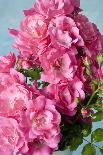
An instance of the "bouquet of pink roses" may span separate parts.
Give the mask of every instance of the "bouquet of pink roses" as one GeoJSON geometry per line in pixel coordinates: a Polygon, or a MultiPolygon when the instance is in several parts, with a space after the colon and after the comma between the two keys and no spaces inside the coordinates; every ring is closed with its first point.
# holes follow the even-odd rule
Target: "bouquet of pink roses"
{"type": "Polygon", "coordinates": [[[103,117],[102,97],[103,95],[103,37],[96,26],[96,25],[90,22],[87,17],[81,14],[80,4],[79,0],[36,0],[34,7],[28,10],[24,10],[25,18],[21,23],[19,30],[9,29],[10,33],[15,37],[15,42],[14,46],[19,52],[17,60],[15,55],[11,52],[8,56],[1,56],[0,59],[0,155],[17,155],[21,153],[23,155],[51,155],[58,150],[64,150],[69,147],[71,151],[76,150],[80,144],[82,144],[86,137],[91,133],[91,142],[87,142],[82,151],[82,155],[95,155],[97,146],[103,154],[103,147],[95,144],[97,142],[103,141],[103,128],[99,128],[92,132],[92,122],[102,121],[103,117]]]}

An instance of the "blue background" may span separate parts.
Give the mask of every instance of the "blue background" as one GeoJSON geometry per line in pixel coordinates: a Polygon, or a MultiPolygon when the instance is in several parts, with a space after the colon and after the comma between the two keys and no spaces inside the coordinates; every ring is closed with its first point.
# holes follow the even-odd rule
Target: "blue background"
{"type": "MultiPolygon", "coordinates": [[[[34,3],[34,0],[0,0],[0,55],[4,55],[10,52],[11,51],[15,51],[12,47],[12,45],[14,41],[14,39],[10,36],[8,32],[8,28],[18,28],[21,20],[23,17],[22,9],[23,10],[32,7],[34,3]]],[[[81,7],[84,11],[83,13],[88,16],[91,21],[97,24],[101,32],[103,32],[103,0],[81,0],[81,7]]],[[[98,127],[99,127],[103,128],[103,122],[99,122],[98,124],[94,123],[94,125],[93,130],[94,130],[98,127]]],[[[83,147],[83,145],[82,144],[79,148],[73,155],[80,155],[80,153],[83,147]]],[[[101,154],[98,149],[96,155],[101,155],[101,154]]],[[[103,143],[102,144],[103,146],[103,143]]]]}

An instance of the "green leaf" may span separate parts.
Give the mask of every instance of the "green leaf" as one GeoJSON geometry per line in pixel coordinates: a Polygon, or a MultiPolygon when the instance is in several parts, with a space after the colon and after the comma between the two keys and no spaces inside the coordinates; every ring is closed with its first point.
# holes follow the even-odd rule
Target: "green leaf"
{"type": "Polygon", "coordinates": [[[103,87],[100,88],[102,89],[99,89],[98,93],[100,98],[101,97],[103,96],[103,87]]]}
{"type": "Polygon", "coordinates": [[[103,146],[99,147],[101,148],[100,151],[103,155],[103,146]]]}
{"type": "Polygon", "coordinates": [[[30,69],[25,71],[26,75],[32,79],[32,80],[36,80],[40,79],[40,70],[39,72],[38,68],[34,68],[36,69],[30,69]]]}
{"type": "Polygon", "coordinates": [[[103,111],[99,111],[97,112],[93,115],[92,116],[94,122],[97,122],[103,120],[103,111]]]}
{"type": "Polygon", "coordinates": [[[99,142],[103,141],[103,129],[99,128],[97,129],[92,133],[91,138],[92,142],[99,142]]]}
{"type": "Polygon", "coordinates": [[[101,66],[103,63],[103,55],[102,54],[98,54],[97,59],[98,62],[101,66]]]}
{"type": "Polygon", "coordinates": [[[71,151],[75,151],[78,147],[80,145],[83,143],[83,137],[81,136],[79,137],[77,137],[73,138],[73,139],[70,145],[70,149],[71,151]]]}
{"type": "Polygon", "coordinates": [[[96,150],[94,146],[95,145],[90,144],[86,144],[88,145],[85,145],[82,151],[81,155],[95,155],[96,154],[96,150]]]}

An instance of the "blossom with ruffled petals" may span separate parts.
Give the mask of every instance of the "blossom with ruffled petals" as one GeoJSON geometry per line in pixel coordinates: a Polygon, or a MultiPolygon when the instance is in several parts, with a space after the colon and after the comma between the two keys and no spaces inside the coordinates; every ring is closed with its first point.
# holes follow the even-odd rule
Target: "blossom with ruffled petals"
{"type": "Polygon", "coordinates": [[[4,116],[8,117],[12,116],[13,117],[18,117],[23,109],[27,106],[26,105],[31,98],[31,93],[28,89],[27,85],[26,85],[24,76],[20,73],[12,69],[11,71],[10,69],[10,73],[0,73],[0,116],[4,116]]]}
{"type": "Polygon", "coordinates": [[[23,114],[23,118],[21,122],[21,127],[22,127],[28,130],[28,135],[27,137],[31,140],[38,138],[36,139],[42,140],[51,148],[56,149],[60,140],[60,129],[59,127],[61,119],[60,115],[55,108],[55,102],[53,100],[47,99],[43,96],[39,96],[34,100],[32,101],[28,104],[26,114],[23,114]]]}
{"type": "Polygon", "coordinates": [[[51,18],[55,16],[62,15],[68,15],[72,13],[75,9],[75,8],[79,8],[80,6],[80,0],[36,0],[36,3],[34,4],[34,8],[32,8],[28,10],[24,10],[24,13],[26,16],[35,14],[35,12],[37,12],[47,17],[51,18]]]}
{"type": "Polygon", "coordinates": [[[76,25],[73,19],[69,17],[64,16],[60,16],[58,17],[57,17],[51,21],[49,28],[49,30],[51,41],[53,45],[53,46],[57,47],[64,46],[65,48],[69,48],[73,45],[71,44],[75,44],[79,46],[84,46],[84,43],[82,38],[79,33],[79,30],[76,25]]]}
{"type": "Polygon", "coordinates": [[[77,101],[75,101],[79,98],[81,100],[83,100],[85,97],[85,95],[82,81],[81,81],[76,77],[71,81],[62,81],[56,85],[52,85],[52,84],[48,86],[44,89],[44,94],[48,97],[56,98],[55,99],[57,102],[56,107],[57,105],[58,110],[64,114],[70,116],[74,116],[76,114],[77,110],[77,101]]]}
{"type": "Polygon", "coordinates": [[[47,32],[48,34],[47,28],[48,30],[48,20],[46,20],[43,16],[39,14],[34,14],[36,15],[30,16],[25,17],[25,18],[21,23],[20,30],[16,32],[19,32],[15,34],[15,31],[17,30],[9,29],[10,33],[16,37],[16,42],[14,46],[17,49],[21,52],[21,56],[22,54],[26,56],[26,57],[31,55],[35,53],[35,57],[36,57],[37,51],[40,50],[42,51],[48,43],[47,32]]]}
{"type": "MultiPolygon", "coordinates": [[[[69,54],[66,53],[64,54],[60,57],[51,56],[53,59],[50,58],[49,60],[49,55],[47,54],[51,54],[48,52],[47,53],[43,53],[45,54],[41,56],[41,63],[43,67],[44,71],[41,76],[41,79],[44,81],[54,84],[58,83],[59,81],[64,79],[65,78],[69,79],[70,80],[72,79],[76,71],[77,67],[75,61],[75,57],[70,57],[69,54]]],[[[54,51],[55,54],[55,48],[54,50],[52,49],[51,48],[51,52],[54,51]]],[[[59,51],[56,50],[56,52],[60,53],[59,52],[61,51],[57,50],[59,51]]]]}
{"type": "Polygon", "coordinates": [[[96,25],[95,24],[90,22],[86,16],[82,15],[79,15],[74,18],[74,19],[78,28],[79,28],[80,35],[81,35],[85,43],[85,48],[84,48],[86,52],[87,55],[93,59],[95,59],[98,53],[102,51],[103,51],[102,42],[102,38],[100,33],[96,25]]]}
{"type": "Polygon", "coordinates": [[[11,155],[14,151],[14,155],[18,155],[16,154],[20,152],[22,153],[26,153],[28,150],[27,142],[25,140],[23,133],[20,129],[18,124],[16,120],[11,118],[1,117],[0,115],[0,154],[5,155],[11,155]]]}

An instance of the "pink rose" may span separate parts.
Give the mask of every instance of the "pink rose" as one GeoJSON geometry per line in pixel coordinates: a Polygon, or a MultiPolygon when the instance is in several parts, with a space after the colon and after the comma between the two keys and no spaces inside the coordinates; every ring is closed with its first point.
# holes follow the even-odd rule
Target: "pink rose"
{"type": "Polygon", "coordinates": [[[29,10],[24,10],[24,14],[27,15],[25,16],[32,15],[36,12],[37,12],[49,18],[51,18],[58,15],[63,15],[63,14],[67,15],[71,14],[74,10],[75,8],[80,7],[80,0],[44,0],[46,1],[42,0],[37,0],[35,4],[34,3],[34,8],[32,8],[29,10]]]}
{"type": "Polygon", "coordinates": [[[49,28],[49,30],[51,41],[53,45],[53,46],[57,47],[60,46],[58,47],[62,46],[66,48],[69,48],[73,45],[71,44],[76,44],[80,46],[84,46],[84,43],[79,33],[79,30],[76,25],[73,19],[69,17],[64,16],[61,16],[57,17],[51,21],[49,28]]]}
{"type": "Polygon", "coordinates": [[[100,35],[100,33],[95,24],[90,22],[86,16],[82,15],[79,15],[75,17],[75,20],[78,27],[80,31],[80,33],[82,37],[86,43],[91,43],[97,39],[98,35],[100,35]]]}
{"type": "Polygon", "coordinates": [[[14,155],[16,155],[21,152],[22,153],[26,153],[28,150],[27,142],[25,140],[24,136],[22,132],[19,128],[18,123],[16,122],[17,121],[11,118],[7,118],[3,117],[0,116],[0,154],[5,155],[7,154],[10,155],[14,152],[14,155]]]}
{"type": "Polygon", "coordinates": [[[9,72],[11,67],[12,68],[13,68],[15,64],[16,60],[16,58],[14,54],[15,53],[10,53],[9,55],[5,56],[0,56],[0,72],[9,72]]]}
{"type": "Polygon", "coordinates": [[[83,88],[83,83],[76,77],[71,81],[62,81],[58,84],[56,85],[52,85],[52,84],[48,86],[45,88],[43,93],[48,97],[51,98],[49,97],[55,98],[55,99],[57,102],[56,107],[57,105],[58,110],[64,114],[70,116],[74,116],[76,114],[77,110],[77,104],[76,99],[78,98],[82,101],[85,97],[84,91],[83,88]]]}
{"type": "MultiPolygon", "coordinates": [[[[41,79],[44,81],[54,84],[58,83],[59,81],[64,79],[66,78],[70,80],[72,80],[73,77],[75,73],[77,68],[75,60],[75,57],[70,55],[66,53],[61,56],[62,57],[57,57],[51,60],[51,57],[50,60],[49,59],[49,55],[47,55],[51,53],[45,53],[43,53],[45,54],[41,56],[41,63],[43,67],[44,71],[41,76],[41,79]]],[[[58,49],[58,51],[56,50],[54,48],[54,53],[55,55],[55,50],[58,54],[60,52],[58,49]]],[[[52,53],[53,49],[51,49],[51,51],[52,53]]],[[[51,55],[52,59],[53,57],[51,55]]]]}
{"type": "Polygon", "coordinates": [[[86,54],[93,59],[95,59],[98,53],[103,50],[102,43],[102,38],[100,33],[96,25],[95,24],[90,22],[86,16],[82,15],[79,15],[74,18],[74,19],[79,30],[80,34],[82,37],[85,43],[85,47],[86,45],[85,50],[86,54]]]}
{"type": "Polygon", "coordinates": [[[59,129],[60,122],[61,120],[60,115],[55,108],[55,102],[53,100],[47,99],[43,96],[40,96],[35,99],[35,100],[30,102],[27,107],[26,114],[23,114],[23,118],[21,122],[21,127],[25,128],[28,132],[28,133],[27,137],[32,141],[34,139],[36,139],[43,140],[47,146],[48,145],[51,148],[56,149],[60,140],[60,135],[59,137],[60,131],[60,127],[59,129]]]}
{"type": "Polygon", "coordinates": [[[23,56],[25,52],[25,55],[29,55],[29,56],[35,53],[35,57],[36,57],[37,51],[41,49],[41,52],[45,47],[47,43],[48,45],[48,37],[47,39],[48,33],[48,20],[47,20],[41,15],[36,13],[35,15],[25,17],[25,18],[22,22],[20,27],[20,31],[19,29],[18,33],[16,33],[14,32],[17,30],[9,29],[10,33],[14,35],[16,37],[16,41],[14,47],[20,51],[22,55],[23,53],[23,56]]]}
{"type": "Polygon", "coordinates": [[[26,105],[31,98],[31,94],[32,95],[30,91],[29,91],[27,86],[25,82],[24,81],[23,76],[22,74],[17,72],[18,71],[11,70],[10,73],[12,74],[0,73],[0,116],[4,116],[8,117],[9,116],[16,117],[18,118],[19,117],[21,112],[26,106],[26,105]]]}

